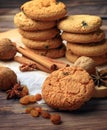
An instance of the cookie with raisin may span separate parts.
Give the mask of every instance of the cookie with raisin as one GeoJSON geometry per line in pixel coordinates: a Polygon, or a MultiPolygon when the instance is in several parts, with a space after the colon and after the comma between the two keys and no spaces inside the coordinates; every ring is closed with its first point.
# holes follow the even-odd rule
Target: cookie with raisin
{"type": "Polygon", "coordinates": [[[99,28],[102,24],[102,20],[99,16],[91,15],[70,15],[72,16],[68,16],[63,19],[59,21],[58,26],[58,28],[66,32],[77,33],[88,33],[98,30],[99,28]]]}

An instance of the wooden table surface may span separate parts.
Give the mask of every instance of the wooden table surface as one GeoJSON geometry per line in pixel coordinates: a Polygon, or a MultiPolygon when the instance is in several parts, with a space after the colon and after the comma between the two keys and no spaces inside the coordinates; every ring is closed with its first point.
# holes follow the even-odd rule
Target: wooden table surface
{"type": "MultiPolygon", "coordinates": [[[[59,125],[54,125],[48,120],[41,118],[43,117],[34,118],[29,115],[24,113],[25,108],[26,107],[19,104],[18,100],[6,100],[6,93],[4,92],[0,92],[0,130],[44,130],[48,129],[53,130],[107,130],[107,98],[103,99],[92,99],[88,102],[79,110],[70,112],[66,111],[56,111],[50,108],[45,104],[41,104],[40,106],[44,107],[42,108],[46,108],[52,113],[58,113],[61,115],[62,119],[62,123],[59,125]]],[[[103,20],[103,24],[102,28],[104,29],[106,34],[107,34],[107,0],[74,0],[76,1],[70,0],[61,0],[67,5],[68,13],[69,14],[92,14],[101,16],[103,20]]],[[[16,13],[19,12],[20,5],[26,1],[27,0],[19,0],[21,1],[15,0],[8,1],[6,0],[0,0],[0,32],[3,32],[13,28],[15,28],[13,21],[13,18],[16,13]]],[[[35,103],[35,105],[39,105],[37,104],[35,103]]]]}

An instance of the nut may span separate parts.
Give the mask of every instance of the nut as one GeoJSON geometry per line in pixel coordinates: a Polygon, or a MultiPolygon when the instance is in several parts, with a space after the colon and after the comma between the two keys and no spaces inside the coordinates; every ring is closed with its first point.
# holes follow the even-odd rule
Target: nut
{"type": "Polygon", "coordinates": [[[16,47],[13,42],[9,39],[7,38],[2,38],[4,39],[0,39],[0,60],[9,60],[13,59],[17,51],[16,47]]]}

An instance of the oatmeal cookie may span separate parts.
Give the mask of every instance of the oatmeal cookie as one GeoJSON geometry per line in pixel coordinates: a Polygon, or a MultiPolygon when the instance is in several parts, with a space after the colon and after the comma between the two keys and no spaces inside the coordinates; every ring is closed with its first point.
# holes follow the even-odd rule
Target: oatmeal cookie
{"type": "Polygon", "coordinates": [[[56,0],[32,0],[34,1],[29,1],[25,3],[21,6],[21,9],[24,13],[25,14],[30,18],[35,20],[46,21],[52,21],[60,19],[66,15],[67,13],[66,7],[64,3],[60,2],[57,3],[56,0]]]}
{"type": "Polygon", "coordinates": [[[58,23],[58,28],[64,31],[74,33],[88,33],[98,30],[99,28],[102,24],[102,20],[99,16],[89,15],[70,15],[72,16],[68,16],[62,20],[58,23]]]}
{"type": "Polygon", "coordinates": [[[56,37],[49,40],[41,41],[32,40],[22,37],[22,43],[27,47],[33,49],[50,49],[59,47],[62,43],[62,42],[61,38],[56,38],[56,37]]]}
{"type": "Polygon", "coordinates": [[[78,33],[77,35],[77,33],[73,33],[63,32],[61,36],[63,40],[65,40],[69,42],[80,43],[86,43],[97,42],[101,41],[105,38],[105,34],[103,30],[97,30],[97,31],[85,34],[81,33],[83,34],[78,33]]]}
{"type": "Polygon", "coordinates": [[[107,53],[107,41],[105,38],[103,41],[96,43],[82,44],[69,43],[68,41],[67,45],[67,49],[71,50],[75,55],[84,56],[82,55],[87,56],[97,56],[102,55],[106,53],[107,53]]]}
{"type": "MultiPolygon", "coordinates": [[[[90,56],[90,58],[91,58],[95,61],[96,65],[101,65],[107,63],[107,53],[105,53],[105,54],[97,56],[90,56]]],[[[74,54],[69,50],[67,50],[65,54],[66,59],[69,61],[73,63],[80,57],[82,57],[74,54]]]]}
{"type": "Polygon", "coordinates": [[[56,21],[43,21],[45,22],[41,21],[37,21],[36,19],[36,21],[29,18],[22,12],[17,13],[14,17],[14,22],[17,27],[23,30],[30,31],[35,31],[36,29],[36,31],[40,30],[44,30],[52,28],[56,26],[56,21]]]}
{"type": "Polygon", "coordinates": [[[53,72],[47,77],[43,84],[42,89],[42,96],[46,103],[50,106],[57,109],[64,110],[75,110],[80,108],[84,103],[85,102],[89,100],[93,95],[94,91],[94,83],[91,77],[85,70],[80,67],[76,67],[72,66],[73,67],[66,67],[53,72]]]}
{"type": "Polygon", "coordinates": [[[78,56],[72,53],[71,50],[67,49],[66,53],[65,54],[66,59],[72,63],[73,63],[81,56],[78,56]]]}
{"type": "Polygon", "coordinates": [[[34,53],[45,56],[52,58],[56,59],[54,58],[60,58],[64,56],[65,54],[66,49],[64,44],[63,44],[57,48],[49,49],[34,49],[26,48],[32,50],[34,53]]]}
{"type": "Polygon", "coordinates": [[[59,32],[60,31],[56,28],[53,28],[51,29],[39,31],[26,31],[19,29],[19,33],[24,37],[28,39],[40,41],[43,41],[48,40],[55,37],[59,32]]]}

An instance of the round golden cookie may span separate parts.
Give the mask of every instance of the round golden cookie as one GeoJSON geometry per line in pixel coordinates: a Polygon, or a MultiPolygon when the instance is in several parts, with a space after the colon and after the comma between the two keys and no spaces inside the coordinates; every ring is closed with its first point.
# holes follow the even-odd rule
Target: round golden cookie
{"type": "MultiPolygon", "coordinates": [[[[89,57],[91,58],[95,61],[96,65],[101,65],[107,63],[107,53],[105,53],[105,54],[97,56],[93,56],[89,57]]],[[[80,57],[82,56],[78,56],[74,54],[69,50],[67,50],[65,54],[66,59],[71,62],[73,63],[80,57]]]]}
{"type": "Polygon", "coordinates": [[[65,54],[66,49],[64,44],[63,44],[57,48],[49,49],[34,49],[26,48],[29,49],[35,53],[41,55],[49,57],[55,59],[56,58],[60,58],[64,56],[65,54]]]}
{"type": "Polygon", "coordinates": [[[73,33],[63,32],[61,36],[63,40],[65,40],[69,42],[80,43],[86,43],[97,42],[101,41],[105,38],[105,34],[103,30],[97,30],[97,31],[85,34],[81,34],[77,33],[79,34],[75,33],[77,34],[73,33]]]}
{"type": "Polygon", "coordinates": [[[67,43],[67,49],[71,50],[74,54],[81,56],[97,56],[102,55],[106,53],[107,53],[107,40],[103,40],[103,41],[96,43],[85,44],[81,44],[77,43],[79,44],[71,43],[67,43]]]}
{"type": "Polygon", "coordinates": [[[64,3],[60,2],[57,3],[56,0],[32,0],[34,1],[29,1],[25,3],[21,6],[21,10],[30,18],[35,20],[46,21],[52,21],[57,20],[65,16],[67,12],[66,7],[64,3]]]}
{"type": "Polygon", "coordinates": [[[51,29],[39,31],[26,31],[19,29],[19,33],[24,37],[28,39],[40,41],[43,41],[51,39],[55,37],[59,32],[60,31],[56,28],[53,28],[51,29]]]}
{"type": "Polygon", "coordinates": [[[44,41],[40,41],[32,40],[22,37],[22,43],[27,47],[33,49],[50,49],[59,47],[62,43],[62,42],[61,38],[55,38],[48,40],[44,41]]]}
{"type": "Polygon", "coordinates": [[[65,110],[75,110],[80,108],[81,106],[82,105],[92,97],[94,92],[94,83],[90,75],[83,69],[79,67],[75,67],[74,66],[70,67],[66,67],[53,72],[47,77],[43,84],[42,89],[42,96],[46,103],[50,106],[56,109],[65,110]]]}
{"type": "Polygon", "coordinates": [[[53,28],[55,25],[56,27],[56,21],[50,21],[44,22],[46,21],[42,22],[44,21],[35,21],[27,17],[23,12],[21,12],[17,13],[14,17],[14,22],[17,27],[23,30],[29,31],[42,30],[53,28]]]}
{"type": "Polygon", "coordinates": [[[62,20],[58,23],[58,28],[64,31],[74,33],[88,33],[98,30],[102,23],[102,19],[98,16],[90,15],[72,15],[70,16],[69,16],[62,20]]]}

